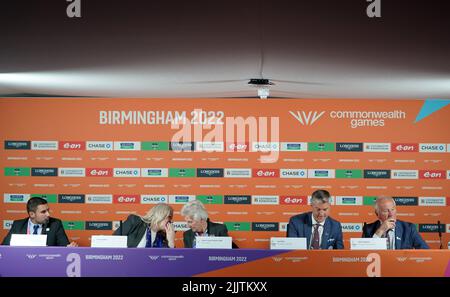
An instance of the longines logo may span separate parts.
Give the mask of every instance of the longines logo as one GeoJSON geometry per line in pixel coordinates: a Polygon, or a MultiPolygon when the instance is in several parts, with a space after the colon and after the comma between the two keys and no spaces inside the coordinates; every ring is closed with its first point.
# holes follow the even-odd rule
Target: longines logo
{"type": "Polygon", "coordinates": [[[307,113],[304,111],[289,111],[289,112],[295,119],[299,121],[301,125],[307,125],[311,126],[312,125],[318,120],[322,117],[325,112],[325,111],[320,112],[316,111],[310,111],[307,113]]]}
{"type": "Polygon", "coordinates": [[[148,256],[150,259],[154,261],[158,259],[160,257],[158,256],[153,256],[152,255],[148,256]]]}
{"type": "Polygon", "coordinates": [[[407,257],[396,257],[396,258],[399,262],[403,262],[407,260],[407,257]]]}
{"type": "Polygon", "coordinates": [[[35,259],[37,255],[38,254],[26,254],[26,257],[29,259],[35,259]]]}

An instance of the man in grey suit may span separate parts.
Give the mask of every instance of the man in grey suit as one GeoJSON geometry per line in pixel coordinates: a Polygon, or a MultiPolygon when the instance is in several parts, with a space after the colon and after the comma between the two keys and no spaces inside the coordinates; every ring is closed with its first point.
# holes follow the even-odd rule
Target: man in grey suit
{"type": "MultiPolygon", "coordinates": [[[[184,247],[187,248],[191,248],[195,247],[195,240],[196,236],[229,236],[227,228],[224,224],[214,223],[209,220],[207,211],[202,202],[198,200],[194,200],[184,205],[181,211],[181,215],[184,216],[185,220],[187,224],[190,229],[183,233],[184,247]]],[[[234,248],[239,248],[233,241],[232,246],[234,248]]]]}
{"type": "Polygon", "coordinates": [[[68,237],[65,233],[61,220],[50,217],[48,202],[44,199],[39,197],[32,197],[27,202],[27,211],[29,216],[30,217],[14,221],[12,226],[6,237],[5,237],[1,245],[10,245],[10,242],[12,234],[24,234],[39,235],[37,234],[47,235],[47,246],[64,246],[75,247],[79,245],[75,242],[69,243],[68,237]]]}
{"type": "Polygon", "coordinates": [[[344,249],[341,223],[329,217],[330,209],[330,205],[329,201],[330,197],[330,193],[325,190],[318,190],[312,193],[311,202],[312,211],[291,217],[287,229],[287,237],[305,237],[307,240],[307,245],[308,249],[344,249]]]}

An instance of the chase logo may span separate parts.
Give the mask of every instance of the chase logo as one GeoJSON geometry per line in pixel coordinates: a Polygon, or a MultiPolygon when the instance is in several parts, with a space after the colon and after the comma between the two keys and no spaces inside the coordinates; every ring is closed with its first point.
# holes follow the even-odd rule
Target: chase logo
{"type": "Polygon", "coordinates": [[[305,169],[280,169],[280,177],[283,178],[307,178],[307,170],[305,169]]]}
{"type": "Polygon", "coordinates": [[[418,204],[418,197],[393,197],[394,200],[397,206],[417,206],[418,204]]]}
{"type": "Polygon", "coordinates": [[[31,168],[31,175],[34,176],[58,176],[57,171],[58,173],[58,168],[31,168]]]}
{"type": "Polygon", "coordinates": [[[249,195],[225,195],[224,198],[224,204],[251,204],[251,196],[249,195]]]}
{"type": "Polygon", "coordinates": [[[284,205],[287,204],[302,205],[306,205],[307,203],[307,196],[281,196],[280,199],[280,204],[284,205]]]}
{"type": "Polygon", "coordinates": [[[31,141],[17,141],[8,140],[4,141],[4,146],[5,150],[30,150],[31,148],[31,141]]]}
{"type": "Polygon", "coordinates": [[[26,203],[30,197],[30,194],[9,194],[5,193],[4,196],[4,203],[26,203]]]}
{"type": "Polygon", "coordinates": [[[197,168],[197,177],[224,177],[224,169],[220,168],[197,168]]]}
{"type": "Polygon", "coordinates": [[[141,171],[141,176],[144,177],[168,177],[168,169],[166,168],[142,168],[141,171]]]}
{"type": "Polygon", "coordinates": [[[113,149],[113,142],[111,141],[87,141],[86,144],[86,150],[91,151],[112,151],[113,149]]]}
{"type": "Polygon", "coordinates": [[[188,230],[190,229],[187,224],[186,222],[173,222],[175,232],[176,231],[183,231],[183,232],[188,230]]]}
{"type": "Polygon", "coordinates": [[[85,150],[86,146],[85,142],[83,141],[63,141],[59,142],[59,149],[62,150],[85,150]]]}
{"type": "Polygon", "coordinates": [[[139,195],[124,195],[126,194],[120,195],[120,194],[118,195],[113,195],[113,203],[118,204],[137,204],[140,199],[139,200],[139,195]]]}
{"type": "Polygon", "coordinates": [[[112,230],[112,222],[110,221],[86,221],[85,224],[85,229],[88,230],[112,230]]]}
{"type": "Polygon", "coordinates": [[[32,141],[31,144],[31,149],[34,150],[57,150],[58,148],[58,141],[32,141]]]}
{"type": "Polygon", "coordinates": [[[119,141],[115,141],[114,144],[114,150],[118,150],[119,151],[123,150],[128,151],[137,151],[141,149],[141,144],[140,142],[130,141],[124,141],[126,142],[119,141]]]}
{"type": "Polygon", "coordinates": [[[317,112],[319,111],[311,111],[307,112],[303,111],[289,111],[289,112],[301,125],[306,126],[310,126],[312,125],[322,117],[325,112],[326,111],[317,112]]]}
{"type": "Polygon", "coordinates": [[[170,142],[169,145],[169,150],[174,151],[194,151],[195,149],[195,142],[170,142]]]}
{"type": "Polygon", "coordinates": [[[362,152],[363,150],[363,143],[336,143],[336,151],[347,152],[362,152]]]}
{"type": "Polygon", "coordinates": [[[172,204],[184,204],[189,202],[195,200],[195,195],[169,195],[169,203],[172,204]]]}
{"type": "Polygon", "coordinates": [[[420,179],[445,179],[446,175],[446,174],[445,170],[419,170],[419,175],[420,179]]]}
{"type": "Polygon", "coordinates": [[[278,231],[279,229],[279,223],[277,222],[253,222],[252,225],[252,231],[278,231]]]}
{"type": "Polygon", "coordinates": [[[362,232],[362,224],[360,223],[341,223],[342,231],[343,232],[362,232]]]}
{"type": "Polygon", "coordinates": [[[168,196],[166,195],[141,195],[141,204],[153,204],[164,203],[168,203],[168,196]]]}
{"type": "Polygon", "coordinates": [[[3,220],[3,228],[4,230],[8,230],[11,229],[13,222],[13,220],[3,220]]]}
{"type": "Polygon", "coordinates": [[[140,168],[114,168],[114,171],[113,176],[116,177],[140,177],[140,168]]]}
{"type": "Polygon", "coordinates": [[[280,150],[280,146],[278,142],[253,142],[252,145],[252,151],[255,152],[263,152],[278,151],[280,150]]]}
{"type": "Polygon", "coordinates": [[[432,153],[442,153],[446,152],[446,144],[441,144],[443,143],[438,144],[434,143],[420,143],[419,146],[419,152],[432,153]]]}
{"type": "Polygon", "coordinates": [[[438,233],[440,228],[441,233],[442,232],[445,232],[445,225],[443,224],[437,225],[439,224],[419,224],[419,232],[432,233],[438,233]]]}
{"type": "Polygon", "coordinates": [[[59,194],[58,197],[58,203],[85,203],[85,195],[83,194],[59,194]]]}
{"type": "Polygon", "coordinates": [[[389,179],[390,177],[390,170],[386,170],[370,169],[366,169],[368,170],[364,170],[364,178],[370,178],[385,179],[389,179]]]}
{"type": "Polygon", "coordinates": [[[281,145],[281,151],[289,151],[294,152],[307,151],[307,143],[305,142],[282,142],[281,145]]]}

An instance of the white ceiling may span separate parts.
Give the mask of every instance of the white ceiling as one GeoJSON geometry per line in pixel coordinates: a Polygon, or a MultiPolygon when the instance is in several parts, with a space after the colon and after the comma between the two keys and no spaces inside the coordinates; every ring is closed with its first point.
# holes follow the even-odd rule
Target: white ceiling
{"type": "Polygon", "coordinates": [[[270,87],[270,97],[308,98],[450,98],[450,23],[442,0],[417,4],[405,0],[382,0],[382,18],[370,19],[366,14],[367,2],[362,0],[330,1],[257,1],[168,1],[82,0],[82,19],[70,19],[65,15],[66,1],[35,1],[15,0],[0,4],[0,96],[76,96],[168,98],[173,97],[256,97],[256,88],[246,84],[250,78],[267,78],[276,83],[270,87]]]}

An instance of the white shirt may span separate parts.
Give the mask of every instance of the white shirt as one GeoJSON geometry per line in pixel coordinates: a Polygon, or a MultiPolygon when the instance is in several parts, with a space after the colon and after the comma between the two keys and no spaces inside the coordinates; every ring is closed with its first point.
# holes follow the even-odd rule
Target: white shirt
{"type": "Polygon", "coordinates": [[[324,226],[326,219],[323,222],[319,223],[315,220],[314,216],[312,214],[312,227],[311,232],[310,245],[312,245],[312,242],[314,234],[314,229],[316,224],[319,224],[318,228],[319,236],[319,245],[321,245],[322,241],[322,236],[324,228],[324,226]]]}
{"type": "Polygon", "coordinates": [[[30,218],[28,221],[27,235],[28,234],[33,234],[34,230],[34,226],[36,225],[40,227],[37,229],[37,233],[39,236],[42,232],[42,225],[40,224],[33,224],[30,218]]]}
{"type": "Polygon", "coordinates": [[[380,237],[375,233],[374,232],[373,238],[388,238],[387,248],[390,249],[395,249],[395,231],[394,229],[390,229],[380,237]],[[392,232],[389,232],[390,231],[392,232]]]}

